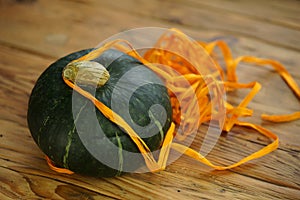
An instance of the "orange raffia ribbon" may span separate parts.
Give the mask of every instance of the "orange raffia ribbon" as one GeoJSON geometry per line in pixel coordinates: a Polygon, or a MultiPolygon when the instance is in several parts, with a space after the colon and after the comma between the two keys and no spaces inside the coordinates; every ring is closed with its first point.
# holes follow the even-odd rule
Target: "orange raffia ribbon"
{"type": "MultiPolygon", "coordinates": [[[[268,65],[272,66],[285,81],[298,98],[300,98],[300,91],[299,87],[287,70],[278,62],[273,60],[257,58],[252,56],[242,56],[237,58],[233,58],[229,48],[225,42],[221,41],[212,42],[207,44],[203,42],[191,42],[190,39],[177,29],[170,29],[158,40],[154,48],[147,51],[144,56],[139,55],[127,40],[118,39],[110,42],[71,62],[95,59],[107,49],[114,48],[124,52],[138,59],[162,78],[165,83],[167,88],[172,88],[170,95],[173,112],[173,122],[166,135],[162,145],[158,161],[155,160],[151,152],[147,146],[134,130],[117,114],[98,100],[92,95],[65,78],[64,81],[67,85],[94,103],[94,104],[108,119],[122,127],[135,143],[140,151],[149,170],[153,172],[165,169],[169,154],[170,148],[189,156],[217,170],[224,170],[236,167],[246,162],[263,156],[275,150],[278,146],[278,137],[270,131],[258,125],[246,122],[239,121],[238,118],[242,116],[251,116],[254,111],[246,107],[261,88],[260,84],[256,82],[246,83],[239,83],[236,74],[236,68],[240,62],[255,64],[260,66],[264,66],[268,65]],[[191,131],[191,127],[197,125],[210,121],[212,116],[216,111],[212,106],[212,102],[225,107],[226,111],[225,122],[220,118],[219,124],[222,125],[224,131],[230,131],[234,125],[247,127],[255,130],[272,140],[270,144],[235,163],[228,166],[221,166],[215,165],[198,152],[188,147],[173,141],[173,137],[180,141],[185,140],[189,135],[191,131]],[[212,87],[216,94],[221,94],[220,85],[223,85],[226,90],[249,88],[252,89],[245,98],[235,107],[227,102],[223,102],[221,98],[208,98],[209,91],[212,87]],[[215,58],[213,61],[215,65],[208,69],[203,68],[201,61],[201,56],[197,55],[200,46],[204,48],[208,55],[212,55],[215,48],[218,46],[223,54],[226,66],[226,75],[215,58]],[[184,118],[182,114],[189,114],[193,116],[194,108],[197,104],[201,105],[200,110],[200,120],[184,118]],[[195,62],[195,65],[180,57],[174,58],[174,53],[162,50],[167,48],[175,50],[181,54],[188,57],[195,62]],[[151,63],[157,63],[166,65],[179,72],[181,76],[174,74],[172,70],[163,70],[159,66],[151,63]],[[191,91],[180,87],[180,83],[186,79],[191,85],[191,91]],[[175,133],[175,125],[182,124],[186,132],[180,133],[175,133]],[[186,101],[186,106],[180,107],[177,97],[186,101]],[[191,98],[187,98],[190,92],[196,93],[197,101],[191,98]],[[219,74],[222,81],[216,81],[219,74]],[[176,91],[176,96],[172,93],[176,91]]],[[[262,115],[262,119],[277,122],[282,122],[294,120],[300,118],[300,111],[295,113],[284,115],[262,115]]],[[[47,161],[51,169],[63,173],[72,173],[67,169],[57,168],[48,157],[47,161]]]]}
{"type": "Polygon", "coordinates": [[[45,156],[45,160],[46,158],[47,163],[51,170],[61,173],[68,174],[73,174],[75,173],[71,171],[71,170],[63,168],[60,168],[56,166],[55,165],[52,161],[48,156],[45,156]]]}

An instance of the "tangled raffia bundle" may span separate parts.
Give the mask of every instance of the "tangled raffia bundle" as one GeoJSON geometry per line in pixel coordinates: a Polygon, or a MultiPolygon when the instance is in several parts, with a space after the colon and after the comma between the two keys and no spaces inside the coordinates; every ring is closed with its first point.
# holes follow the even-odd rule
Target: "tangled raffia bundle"
{"type": "MultiPolygon", "coordinates": [[[[122,51],[139,60],[161,77],[169,91],[173,113],[173,122],[166,135],[161,148],[158,161],[155,160],[150,150],[144,142],[132,128],[120,116],[98,100],[93,96],[79,87],[69,80],[64,79],[65,83],[82,95],[91,100],[98,109],[110,120],[124,129],[138,147],[142,155],[149,170],[153,172],[165,169],[169,154],[171,148],[181,153],[189,156],[197,160],[218,170],[230,169],[248,161],[258,158],[271,152],[278,147],[278,137],[270,131],[258,125],[247,122],[239,121],[239,117],[251,116],[254,111],[246,107],[262,86],[257,82],[243,83],[239,83],[237,78],[236,71],[238,64],[242,62],[264,66],[272,66],[288,85],[298,98],[300,98],[300,91],[299,87],[287,70],[279,62],[269,59],[263,59],[251,56],[241,56],[233,59],[229,48],[224,41],[218,41],[207,43],[196,41],[191,41],[188,37],[178,30],[171,29],[162,35],[153,48],[149,49],[142,57],[128,41],[120,39],[109,42],[72,62],[95,59],[106,50],[112,48],[122,51]],[[174,137],[179,141],[183,141],[191,134],[195,132],[195,127],[199,127],[203,123],[208,122],[213,119],[217,121],[223,131],[230,131],[234,125],[242,126],[254,129],[272,140],[270,144],[256,152],[229,166],[218,166],[213,164],[197,151],[187,146],[173,141],[174,137]],[[222,97],[227,91],[245,88],[250,88],[251,90],[241,102],[236,106],[232,105],[224,100],[222,97]],[[213,49],[219,47],[225,60],[226,70],[222,69],[214,55],[213,49]],[[186,89],[181,84],[187,81],[191,85],[190,89],[186,89]],[[208,57],[213,65],[206,62],[208,57]],[[180,124],[181,128],[180,133],[177,128],[180,124]],[[200,118],[194,118],[194,116],[198,114],[200,118]],[[183,107],[179,102],[184,102],[183,107]],[[168,68],[160,67],[162,66],[168,66],[168,68]],[[194,94],[196,98],[191,98],[194,94]],[[200,110],[194,109],[196,106],[200,110]],[[225,116],[220,113],[224,112],[225,116]]],[[[282,122],[300,119],[300,112],[296,112],[291,114],[270,116],[265,114],[261,116],[263,120],[268,120],[274,122],[282,122]]],[[[47,157],[47,161],[51,169],[63,173],[73,173],[69,170],[55,167],[51,160],[47,157]]]]}

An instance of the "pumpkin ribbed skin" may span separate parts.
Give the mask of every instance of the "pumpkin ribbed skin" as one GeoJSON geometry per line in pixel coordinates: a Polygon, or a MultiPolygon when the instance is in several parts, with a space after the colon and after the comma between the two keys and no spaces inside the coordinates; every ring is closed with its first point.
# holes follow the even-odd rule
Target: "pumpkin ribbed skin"
{"type": "MultiPolygon", "coordinates": [[[[88,53],[91,49],[73,53],[60,59],[48,67],[42,74],[37,81],[32,91],[29,102],[27,118],[30,131],[35,141],[43,152],[54,162],[56,166],[70,169],[76,173],[100,177],[110,177],[122,174],[122,169],[129,171],[134,170],[144,165],[143,157],[139,155],[133,158],[125,155],[121,152],[128,151],[138,153],[138,148],[128,135],[123,130],[100,113],[89,100],[75,92],[65,84],[62,78],[62,73],[63,69],[69,62],[82,56],[88,53]],[[118,168],[108,166],[97,159],[86,147],[87,144],[99,154],[101,158],[108,159],[115,166],[122,166],[118,168]],[[110,148],[117,147],[121,151],[115,151],[110,148]],[[96,119],[98,123],[89,123],[96,119]],[[100,126],[104,134],[100,134],[100,126]],[[76,98],[76,105],[74,102],[74,94],[76,98]],[[80,136],[84,136],[84,143],[82,140],[80,136]],[[74,108],[79,113],[74,113],[74,108]],[[74,124],[79,123],[80,127],[74,124]]],[[[155,129],[143,130],[143,134],[136,131],[141,137],[152,151],[159,149],[165,134],[170,126],[171,122],[172,110],[167,90],[157,75],[134,58],[115,50],[107,50],[100,57],[95,60],[103,65],[110,72],[110,79],[105,85],[97,89],[95,93],[96,98],[110,108],[112,107],[112,93],[116,87],[122,87],[113,100],[114,104],[118,106],[128,100],[122,99],[128,96],[130,88],[137,88],[129,100],[129,113],[134,123],[139,125],[145,127],[150,123],[149,110],[152,105],[159,104],[164,108],[166,115],[166,121],[161,126],[161,130],[156,133],[150,132],[155,129]],[[136,67],[139,67],[140,71],[133,70],[136,74],[130,77],[120,86],[118,82],[125,74],[136,67]],[[139,79],[150,83],[138,87],[135,85],[139,79]]],[[[89,86],[81,86],[88,91],[93,91],[89,86]]],[[[119,114],[118,108],[115,112],[119,114]]],[[[127,121],[129,125],[132,121],[127,121]]]]}

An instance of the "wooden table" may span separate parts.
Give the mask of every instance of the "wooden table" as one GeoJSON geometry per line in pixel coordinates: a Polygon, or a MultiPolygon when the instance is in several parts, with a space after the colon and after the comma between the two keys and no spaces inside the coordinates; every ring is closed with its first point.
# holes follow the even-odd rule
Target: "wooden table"
{"type": "MultiPolygon", "coordinates": [[[[159,27],[176,27],[195,39],[206,41],[221,39],[229,44],[235,57],[246,54],[275,59],[283,63],[299,84],[300,80],[300,22],[300,2],[295,0],[247,1],[214,0],[210,1],[184,0],[147,1],[139,0],[114,1],[78,0],[0,0],[0,124],[0,199],[207,199],[300,199],[300,135],[300,121],[276,124],[260,120],[261,113],[276,114],[289,113],[299,110],[299,101],[278,75],[269,67],[264,68],[247,65],[240,66],[238,70],[239,79],[244,82],[258,81],[264,86],[249,107],[255,111],[252,117],[246,120],[263,126],[276,133],[280,139],[279,149],[266,156],[228,171],[215,171],[185,156],[168,166],[166,170],[158,173],[130,174],[114,178],[94,178],[77,175],[64,175],[51,171],[44,160],[44,156],[33,140],[28,129],[26,118],[28,98],[38,76],[56,59],[74,51],[95,46],[100,42],[113,34],[136,27],[154,26],[159,27]]],[[[224,164],[229,164],[266,145],[269,141],[254,131],[236,126],[230,133],[221,137],[216,147],[209,156],[212,161],[224,164]]],[[[228,95],[231,102],[238,103],[246,93],[239,91],[228,95]]]]}

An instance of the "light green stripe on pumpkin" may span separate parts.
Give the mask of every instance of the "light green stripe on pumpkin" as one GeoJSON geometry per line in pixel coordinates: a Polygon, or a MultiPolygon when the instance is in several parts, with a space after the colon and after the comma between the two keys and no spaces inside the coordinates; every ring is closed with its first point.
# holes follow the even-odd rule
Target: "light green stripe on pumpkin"
{"type": "Polygon", "coordinates": [[[123,170],[123,161],[124,163],[123,159],[123,155],[122,153],[123,149],[121,141],[117,133],[116,134],[116,138],[118,143],[119,149],[118,153],[119,159],[118,171],[117,176],[121,175],[121,174],[123,170]]]}
{"type": "Polygon", "coordinates": [[[64,168],[67,168],[68,170],[68,157],[70,148],[72,141],[72,136],[75,131],[75,124],[73,128],[73,129],[69,131],[67,137],[68,139],[67,144],[65,148],[65,153],[63,157],[63,164],[64,168]]]}
{"type": "Polygon", "coordinates": [[[162,126],[160,122],[161,121],[156,120],[156,119],[151,111],[149,109],[149,114],[150,118],[154,120],[155,125],[158,127],[160,133],[161,139],[162,142],[164,138],[163,126],[162,128],[162,126]]]}
{"type": "Polygon", "coordinates": [[[67,144],[65,148],[65,153],[63,157],[63,164],[64,168],[65,168],[69,169],[68,162],[68,158],[70,149],[72,142],[73,134],[75,131],[76,127],[75,125],[82,111],[85,107],[87,105],[88,101],[86,101],[86,102],[80,109],[74,121],[74,125],[72,129],[68,132],[67,137],[67,144]]]}

